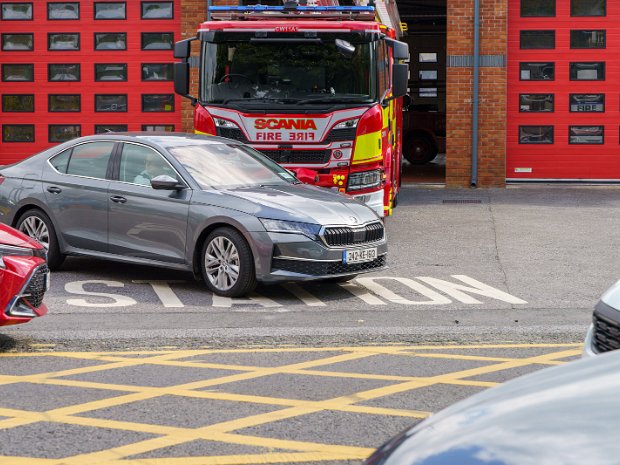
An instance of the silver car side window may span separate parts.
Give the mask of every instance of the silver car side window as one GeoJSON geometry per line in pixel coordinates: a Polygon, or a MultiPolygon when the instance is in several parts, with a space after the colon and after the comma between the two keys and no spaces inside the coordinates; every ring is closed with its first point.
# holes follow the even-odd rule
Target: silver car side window
{"type": "Polygon", "coordinates": [[[149,186],[152,178],[164,174],[172,177],[179,178],[175,171],[165,159],[156,151],[148,147],[140,145],[125,143],[123,146],[120,163],[119,181],[149,186]]]}
{"type": "Polygon", "coordinates": [[[70,175],[74,175],[100,179],[106,179],[108,166],[115,143],[112,141],[98,141],[96,142],[90,142],[75,146],[72,151],[67,168],[66,173],[70,175]]]}

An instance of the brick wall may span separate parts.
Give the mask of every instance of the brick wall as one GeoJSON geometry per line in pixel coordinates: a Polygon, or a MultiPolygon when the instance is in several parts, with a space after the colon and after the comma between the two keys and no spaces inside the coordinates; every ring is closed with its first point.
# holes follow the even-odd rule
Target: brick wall
{"type": "MultiPolygon", "coordinates": [[[[506,133],[506,67],[481,67],[480,72],[478,168],[478,187],[500,187],[505,185],[506,133]]],[[[446,127],[447,133],[446,152],[446,185],[468,187],[471,181],[471,150],[473,69],[469,67],[447,67],[447,78],[446,127]]],[[[473,24],[474,0],[447,0],[447,56],[473,56],[473,24]]],[[[481,0],[480,47],[480,55],[506,55],[507,43],[507,0],[481,0]]]]}

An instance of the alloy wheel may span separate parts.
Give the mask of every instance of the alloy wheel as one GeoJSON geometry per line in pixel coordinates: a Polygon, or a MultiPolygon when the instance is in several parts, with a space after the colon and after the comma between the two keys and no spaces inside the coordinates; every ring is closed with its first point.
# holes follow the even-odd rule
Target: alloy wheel
{"type": "Polygon", "coordinates": [[[29,216],[22,222],[19,228],[19,231],[38,241],[42,245],[47,249],[49,249],[49,244],[50,240],[48,227],[42,219],[36,216],[29,216]]]}
{"type": "Polygon", "coordinates": [[[232,288],[237,282],[239,278],[240,264],[239,252],[231,240],[222,236],[215,236],[207,246],[205,257],[205,269],[208,281],[219,291],[226,291],[232,288]]]}

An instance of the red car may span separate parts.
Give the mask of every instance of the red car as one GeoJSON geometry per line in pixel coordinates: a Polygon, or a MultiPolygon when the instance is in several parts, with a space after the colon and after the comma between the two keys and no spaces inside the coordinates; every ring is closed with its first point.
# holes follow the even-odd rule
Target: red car
{"type": "Polygon", "coordinates": [[[41,316],[47,313],[47,308],[43,303],[44,292],[49,288],[49,272],[46,261],[47,251],[40,243],[20,232],[3,224],[0,224],[0,326],[25,323],[36,317],[41,316]]]}

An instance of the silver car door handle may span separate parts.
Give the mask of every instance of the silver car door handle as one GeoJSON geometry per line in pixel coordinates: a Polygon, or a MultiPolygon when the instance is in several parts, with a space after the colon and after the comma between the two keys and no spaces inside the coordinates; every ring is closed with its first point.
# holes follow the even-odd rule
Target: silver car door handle
{"type": "Polygon", "coordinates": [[[47,191],[54,194],[58,194],[62,192],[63,191],[59,188],[54,186],[51,186],[47,188],[47,191]]]}
{"type": "Polygon", "coordinates": [[[126,203],[127,199],[121,196],[113,196],[109,198],[116,203],[126,203]]]}

